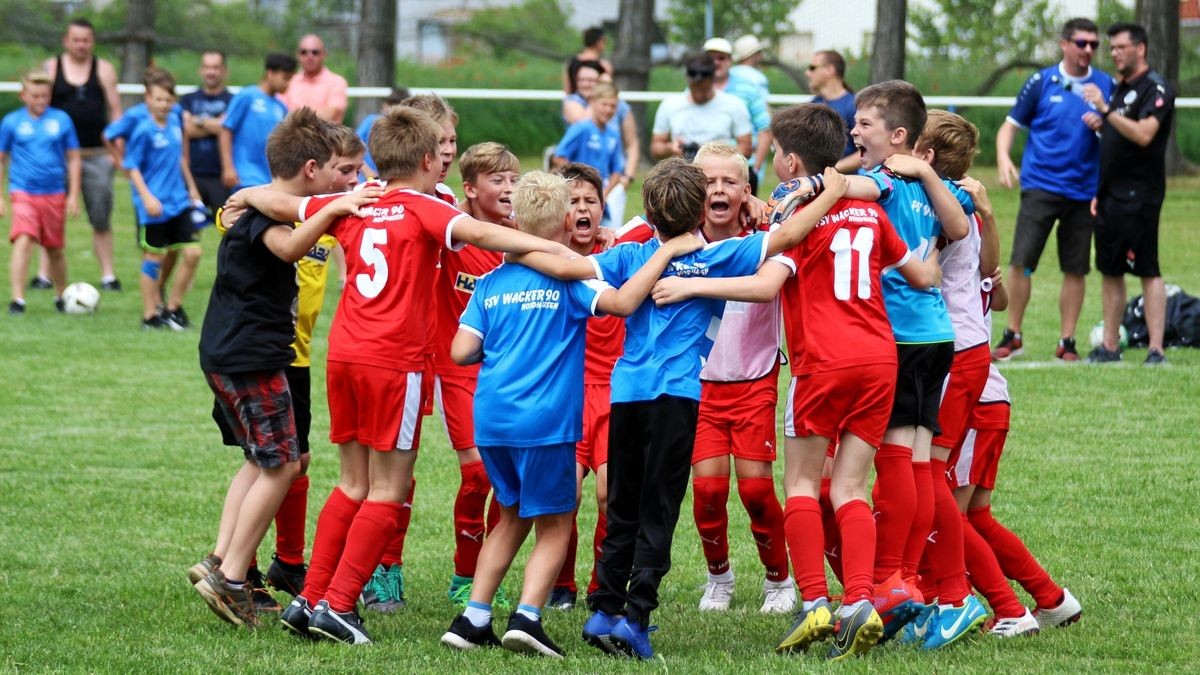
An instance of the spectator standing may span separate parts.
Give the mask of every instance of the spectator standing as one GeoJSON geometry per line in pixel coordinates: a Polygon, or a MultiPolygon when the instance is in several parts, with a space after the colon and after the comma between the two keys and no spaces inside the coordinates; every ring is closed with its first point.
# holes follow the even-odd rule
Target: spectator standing
{"type": "Polygon", "coordinates": [[[611,63],[603,58],[606,48],[606,38],[603,28],[597,26],[586,29],[582,32],[583,49],[566,63],[563,74],[563,91],[568,94],[575,93],[574,85],[576,77],[576,72],[581,64],[592,61],[597,62],[601,65],[603,73],[607,74],[610,78],[615,74],[611,63]]]}
{"type": "Polygon", "coordinates": [[[225,112],[233,96],[226,87],[227,67],[225,54],[217,49],[202,52],[199,69],[202,87],[181,97],[179,102],[184,110],[184,132],[189,144],[189,166],[195,184],[205,205],[211,214],[223,205],[229,195],[229,189],[221,182],[221,167],[218,137],[225,118],[225,112]]]}
{"type": "Polygon", "coordinates": [[[756,85],[761,91],[764,98],[769,98],[769,83],[766,76],[759,67],[764,60],[766,47],[755,35],[744,35],[733,42],[732,49],[732,59],[735,64],[730,69],[730,76],[748,81],[756,85]]]}
{"type": "Polygon", "coordinates": [[[222,182],[226,187],[236,188],[267,184],[272,180],[265,150],[269,135],[288,113],[280,97],[288,89],[297,68],[297,61],[288,54],[269,54],[265,59],[263,75],[257,85],[244,87],[231,100],[218,137],[222,168],[222,182]]]}
{"type": "Polygon", "coordinates": [[[306,106],[312,108],[321,118],[338,124],[342,124],[348,105],[348,85],[346,79],[325,67],[326,49],[320,37],[314,34],[309,34],[302,37],[297,48],[297,58],[301,69],[281,98],[290,112],[306,106]]]}
{"type": "Polygon", "coordinates": [[[857,150],[849,135],[855,124],[855,114],[856,110],[854,92],[844,81],[845,71],[845,61],[838,52],[831,50],[823,50],[814,53],[806,70],[806,76],[810,92],[814,94],[813,102],[824,104],[835,110],[844,122],[847,132],[845,149],[842,159],[838,161],[836,168],[843,173],[856,173],[861,166],[857,150]]]}
{"type": "Polygon", "coordinates": [[[752,153],[745,154],[749,162],[752,157],[749,179],[752,194],[756,193],[759,180],[771,148],[770,115],[766,98],[759,86],[751,81],[731,76],[733,46],[725,38],[710,38],[704,45],[705,52],[712,57],[715,65],[714,78],[714,85],[717,90],[735,96],[742,101],[748,112],[753,126],[752,153]]]}
{"type": "MultiPolygon", "coordinates": [[[[635,179],[640,159],[640,141],[637,122],[628,103],[618,97],[616,114],[607,124],[617,127],[624,150],[624,178],[618,186],[610,190],[606,199],[606,212],[617,225],[623,223],[627,196],[626,187],[635,179]]],[[[599,60],[581,63],[570,86],[573,91],[564,97],[562,114],[568,128],[579,122],[590,118],[592,113],[589,107],[595,87],[599,84],[612,85],[612,79],[599,60]]]]}
{"type": "Polygon", "coordinates": [[[736,146],[744,157],[751,155],[753,127],[745,104],[737,97],[715,89],[716,64],[709,53],[699,53],[685,59],[685,69],[688,85],[688,91],[666,97],[657,109],[652,129],[651,154],[656,158],[681,156],[690,161],[702,144],[710,142],[720,142],[736,146]]]}

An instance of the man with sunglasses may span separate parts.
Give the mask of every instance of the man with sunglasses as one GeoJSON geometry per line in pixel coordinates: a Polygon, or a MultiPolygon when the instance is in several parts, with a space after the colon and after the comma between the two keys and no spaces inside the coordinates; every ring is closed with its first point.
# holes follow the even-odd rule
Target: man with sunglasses
{"type": "Polygon", "coordinates": [[[856,173],[860,167],[859,153],[850,137],[850,131],[854,128],[856,110],[854,90],[844,82],[846,62],[837,51],[829,50],[813,52],[805,74],[810,92],[814,94],[812,102],[826,105],[834,110],[842,119],[846,128],[846,146],[841,160],[836,164],[836,168],[843,173],[856,173]]]}
{"type": "Polygon", "coordinates": [[[301,70],[293,80],[282,98],[289,112],[306,106],[312,108],[320,118],[339,124],[342,124],[348,105],[348,85],[346,79],[325,67],[326,49],[320,37],[314,34],[309,34],[301,37],[297,50],[297,57],[301,70]]]}
{"type": "Polygon", "coordinates": [[[1063,61],[1033,74],[1026,82],[996,138],[997,164],[1001,184],[1008,189],[1020,185],[1021,195],[1008,276],[1010,298],[1007,326],[1000,342],[992,351],[993,360],[1006,360],[1023,352],[1022,321],[1031,295],[1032,277],[1055,222],[1059,222],[1057,233],[1058,255],[1063,278],[1059,300],[1061,337],[1054,355],[1062,361],[1078,361],[1074,335],[1085,294],[1094,218],[1090,210],[1090,200],[1096,193],[1099,175],[1099,139],[1082,118],[1097,109],[1082,97],[1086,86],[1096,86],[1106,101],[1114,86],[1112,77],[1090,66],[1100,42],[1096,23],[1079,17],[1065,23],[1060,43],[1063,61]],[[1025,129],[1029,132],[1019,173],[1009,155],[1018,129],[1025,129]]]}
{"type": "Polygon", "coordinates": [[[753,126],[746,105],[737,97],[718,90],[715,85],[716,64],[711,54],[702,52],[685,58],[685,68],[688,85],[687,91],[664,98],[656,113],[652,129],[651,154],[657,159],[680,155],[690,162],[700,146],[709,142],[720,142],[737,147],[744,157],[751,155],[753,126]]]}

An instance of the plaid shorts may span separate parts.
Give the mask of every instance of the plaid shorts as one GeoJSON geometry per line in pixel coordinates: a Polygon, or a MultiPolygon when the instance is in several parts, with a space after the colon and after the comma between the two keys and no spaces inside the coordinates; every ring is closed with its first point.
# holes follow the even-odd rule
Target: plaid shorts
{"type": "Polygon", "coordinates": [[[231,374],[205,373],[206,379],[215,396],[213,417],[221,431],[226,444],[242,446],[246,460],[266,469],[277,467],[300,458],[292,399],[285,372],[281,370],[231,374]]]}

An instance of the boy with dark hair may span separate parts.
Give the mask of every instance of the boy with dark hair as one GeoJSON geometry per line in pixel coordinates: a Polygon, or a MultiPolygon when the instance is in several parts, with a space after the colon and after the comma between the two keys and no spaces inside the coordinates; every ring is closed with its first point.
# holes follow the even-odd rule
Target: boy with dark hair
{"type": "MultiPolygon", "coordinates": [[[[367,115],[359,124],[355,132],[363,143],[367,144],[369,140],[370,130],[375,121],[394,106],[399,104],[410,96],[409,90],[405,87],[393,87],[389,95],[382,99],[379,112],[367,115]]],[[[368,151],[364,159],[363,166],[363,173],[366,178],[373,178],[377,176],[377,169],[368,151]]]]}
{"type": "Polygon", "coordinates": [[[600,83],[595,86],[589,104],[590,116],[571,125],[556,146],[554,161],[556,168],[570,162],[581,162],[596,169],[605,178],[606,188],[604,194],[605,198],[618,185],[627,186],[630,180],[625,171],[625,158],[619,128],[609,124],[617,112],[618,96],[616,88],[606,83],[600,83]]]}
{"type": "Polygon", "coordinates": [[[224,185],[232,189],[269,183],[271,175],[265,150],[266,141],[273,128],[287,115],[287,108],[278,96],[286,91],[297,68],[297,59],[287,54],[274,53],[267,56],[264,65],[264,73],[257,85],[244,87],[229,103],[218,139],[224,185]]]}

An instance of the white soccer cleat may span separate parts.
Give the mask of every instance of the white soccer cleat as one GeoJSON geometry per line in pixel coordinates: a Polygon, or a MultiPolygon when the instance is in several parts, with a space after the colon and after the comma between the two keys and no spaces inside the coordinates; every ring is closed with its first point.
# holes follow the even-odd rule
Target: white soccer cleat
{"type": "Polygon", "coordinates": [[[1063,592],[1064,596],[1062,602],[1056,607],[1048,609],[1038,608],[1034,614],[1039,625],[1042,630],[1050,628],[1065,626],[1079,620],[1082,610],[1081,605],[1065,586],[1063,592]]]}
{"type": "Polygon", "coordinates": [[[998,637],[1006,638],[1035,635],[1039,633],[1040,627],[1037,620],[1027,608],[1021,617],[997,619],[988,634],[998,637]]]}
{"type": "Polygon", "coordinates": [[[705,589],[699,604],[699,610],[704,611],[728,611],[734,591],[734,580],[731,572],[727,580],[719,580],[709,574],[705,589]]]}
{"type": "Polygon", "coordinates": [[[792,579],[788,577],[782,581],[776,582],[764,580],[764,602],[759,612],[766,614],[790,614],[796,609],[797,595],[792,579]]]}

